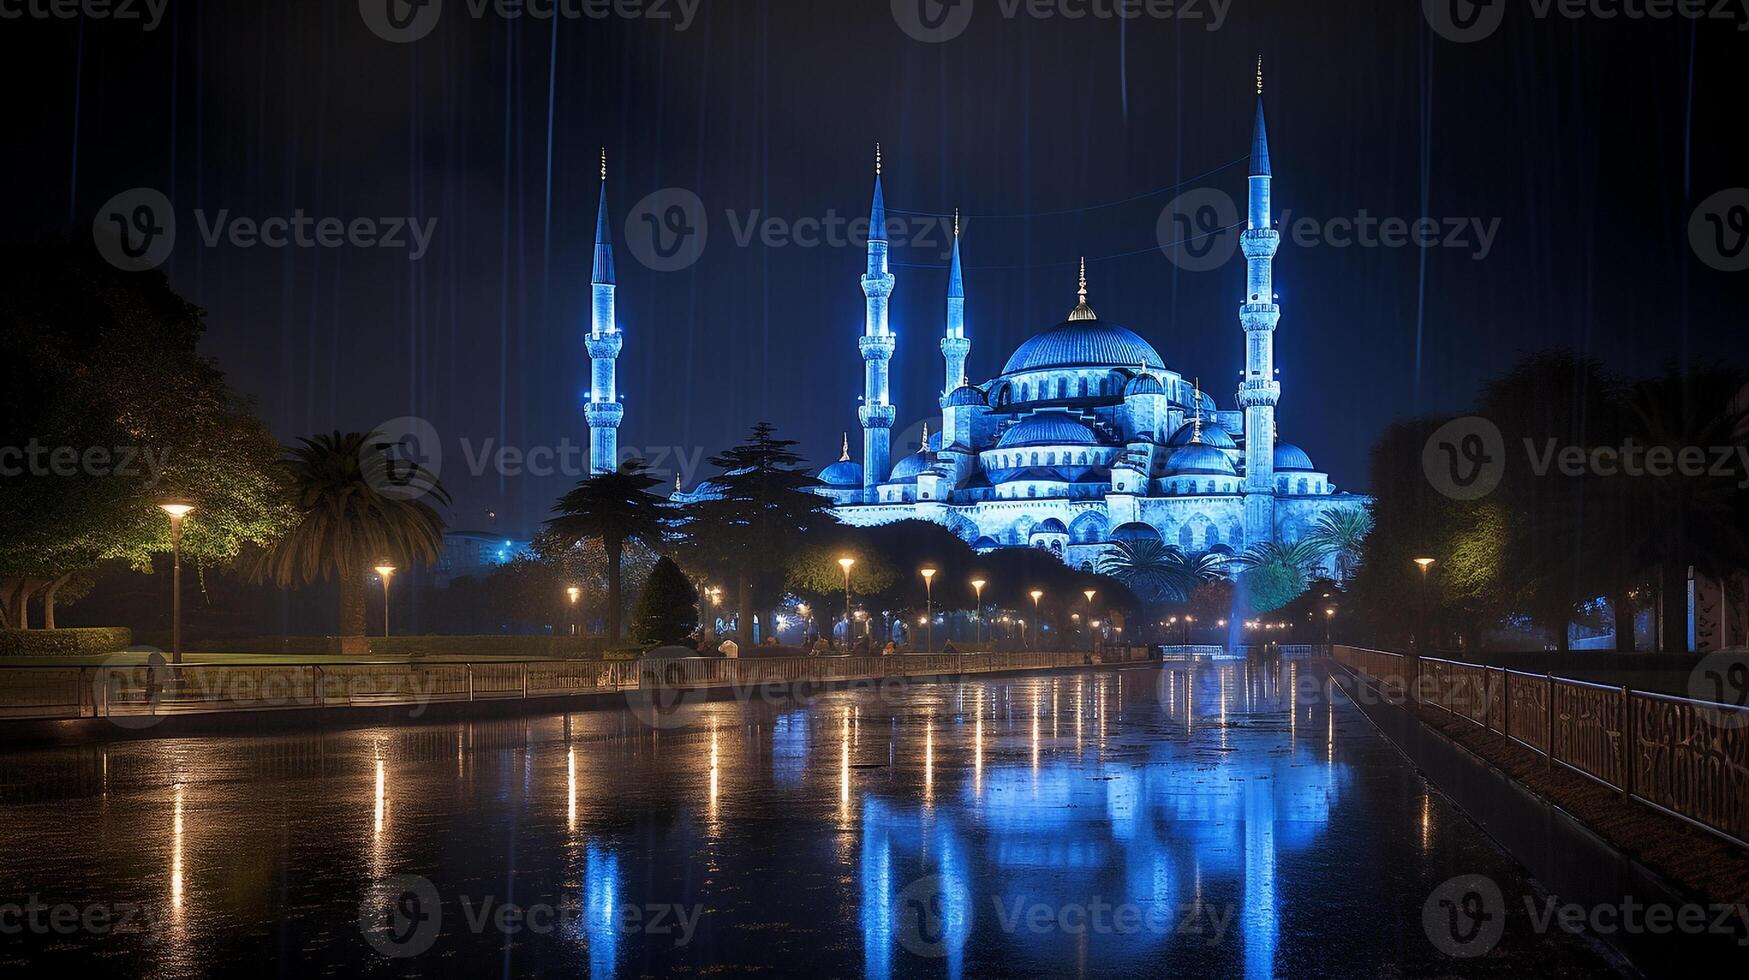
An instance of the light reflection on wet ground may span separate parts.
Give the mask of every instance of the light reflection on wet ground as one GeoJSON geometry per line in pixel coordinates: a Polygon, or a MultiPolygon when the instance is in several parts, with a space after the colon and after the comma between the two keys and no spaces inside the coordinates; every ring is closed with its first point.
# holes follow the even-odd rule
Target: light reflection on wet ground
{"type": "Polygon", "coordinates": [[[629,710],[256,739],[225,737],[128,742],[0,754],[0,904],[40,901],[39,926],[0,936],[0,968],[101,969],[116,974],[668,975],[706,970],[826,976],[1068,976],[1595,975],[1604,964],[1577,938],[1537,935],[1515,918],[1491,956],[1450,960],[1427,939],[1422,903],[1454,874],[1486,874],[1514,897],[1533,887],[1479,831],[1420,780],[1352,707],[1323,700],[1307,665],[1228,662],[1186,670],[1183,665],[824,693],[808,700],[688,705],[655,732],[629,710]]]}

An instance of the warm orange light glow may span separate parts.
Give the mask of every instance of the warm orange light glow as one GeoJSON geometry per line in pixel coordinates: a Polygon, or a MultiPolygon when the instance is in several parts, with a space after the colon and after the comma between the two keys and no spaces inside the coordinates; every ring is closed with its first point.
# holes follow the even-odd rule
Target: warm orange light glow
{"type": "Polygon", "coordinates": [[[167,502],[159,505],[161,509],[174,520],[181,519],[195,508],[192,504],[180,502],[167,502]]]}

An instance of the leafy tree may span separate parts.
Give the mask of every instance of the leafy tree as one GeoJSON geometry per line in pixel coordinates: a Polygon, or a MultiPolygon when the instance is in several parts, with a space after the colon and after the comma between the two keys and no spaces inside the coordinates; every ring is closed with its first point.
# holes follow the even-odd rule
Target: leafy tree
{"type": "Polygon", "coordinates": [[[661,481],[649,476],[641,459],[624,463],[619,471],[597,474],[584,480],[558,500],[553,510],[558,515],[545,523],[565,541],[600,540],[606,555],[607,633],[610,644],[621,639],[622,595],[622,564],[627,543],[635,541],[656,549],[671,536],[671,516],[667,502],[649,491],[661,481]]]}
{"type": "MultiPolygon", "coordinates": [[[[422,499],[385,495],[367,474],[378,457],[377,433],[337,432],[301,439],[299,446],[289,448],[283,461],[295,493],[296,524],[252,565],[251,577],[287,588],[333,578],[339,585],[340,635],[365,636],[367,572],[385,558],[402,568],[436,561],[442,546],[443,519],[422,499]]],[[[450,499],[443,487],[409,461],[411,485],[429,486],[429,496],[447,506],[450,499]]]]}
{"type": "Polygon", "coordinates": [[[172,292],[161,272],[124,273],[106,263],[85,236],[0,253],[0,444],[24,449],[23,471],[0,482],[0,625],[29,626],[28,605],[33,595],[43,595],[45,625],[53,620],[53,603],[85,588],[78,583],[102,562],[118,561],[140,571],[150,570],[153,556],[170,550],[169,523],[156,504],[170,496],[198,505],[186,523],[182,554],[196,568],[233,562],[247,547],[271,543],[293,520],[277,458],[280,446],[241,398],[229,389],[216,365],[196,353],[205,313],[172,292]]]}
{"type": "Polygon", "coordinates": [[[796,442],[776,438],[769,422],[754,425],[749,441],[709,460],[721,472],[709,480],[706,498],[690,508],[686,528],[690,538],[689,561],[708,574],[733,583],[744,640],[751,642],[755,610],[764,610],[766,623],[775,622],[775,611],[783,598],[792,561],[816,536],[838,525],[830,515],[831,501],[812,490],[819,483],[803,466],[803,458],[793,451],[796,442]]]}
{"type": "Polygon", "coordinates": [[[1239,587],[1247,608],[1258,613],[1268,613],[1282,608],[1306,591],[1309,583],[1304,573],[1293,565],[1277,561],[1268,561],[1246,567],[1239,575],[1239,587]]]}
{"type": "Polygon", "coordinates": [[[666,556],[658,560],[638,603],[634,616],[634,635],[640,643],[656,646],[679,644],[698,628],[698,591],[675,562],[666,556]]]}

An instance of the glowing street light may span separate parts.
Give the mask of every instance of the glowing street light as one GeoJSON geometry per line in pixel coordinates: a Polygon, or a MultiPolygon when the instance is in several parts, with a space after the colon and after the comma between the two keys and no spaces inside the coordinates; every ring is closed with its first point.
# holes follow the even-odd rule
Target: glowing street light
{"type": "Polygon", "coordinates": [[[1437,561],[1433,557],[1417,557],[1412,560],[1420,567],[1421,575],[1420,602],[1421,606],[1421,623],[1420,632],[1426,633],[1431,613],[1428,600],[1428,577],[1431,566],[1437,561]]]}
{"type": "Polygon", "coordinates": [[[578,625],[576,620],[577,614],[577,607],[580,597],[580,589],[577,585],[567,586],[566,591],[571,608],[571,632],[574,637],[578,632],[578,625]]]}
{"type": "Polygon", "coordinates": [[[180,665],[182,649],[182,632],[180,570],[181,545],[184,519],[194,508],[192,504],[179,501],[170,501],[158,505],[168,516],[170,521],[173,564],[172,587],[173,591],[172,606],[172,665],[180,665]]]}
{"type": "Polygon", "coordinates": [[[981,645],[982,615],[982,607],[981,592],[987,583],[985,579],[978,578],[971,581],[976,594],[977,608],[975,640],[981,645]]]}
{"type": "Polygon", "coordinates": [[[844,574],[845,604],[845,641],[848,646],[851,638],[851,570],[856,560],[851,557],[841,557],[838,562],[842,569],[844,574]]]}
{"type": "MultiPolygon", "coordinates": [[[[1042,624],[1042,614],[1040,610],[1040,601],[1043,594],[1042,590],[1035,589],[1029,592],[1035,604],[1035,622],[1042,624]]],[[[1039,632],[1039,628],[1035,627],[1033,634],[1033,645],[1035,650],[1039,648],[1040,637],[1039,632]]]]}
{"type": "Polygon", "coordinates": [[[384,601],[384,637],[389,636],[389,590],[391,577],[397,570],[396,566],[384,559],[383,562],[375,566],[374,570],[380,578],[383,587],[384,601]]]}
{"type": "Polygon", "coordinates": [[[932,596],[932,581],[938,570],[933,567],[925,567],[919,570],[926,584],[926,616],[928,629],[926,650],[933,653],[933,619],[932,596]]]}

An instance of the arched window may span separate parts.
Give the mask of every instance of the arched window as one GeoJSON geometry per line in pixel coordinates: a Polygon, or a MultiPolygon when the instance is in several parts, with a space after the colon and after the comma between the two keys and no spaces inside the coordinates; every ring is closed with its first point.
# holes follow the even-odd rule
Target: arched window
{"type": "Polygon", "coordinates": [[[1046,463],[1047,466],[1056,466],[1056,454],[1052,452],[1047,454],[1046,463]]]}
{"type": "Polygon", "coordinates": [[[1036,451],[1031,454],[1031,465],[1036,466],[1040,465],[1040,454],[1036,451]]]}
{"type": "Polygon", "coordinates": [[[1056,398],[1061,399],[1066,396],[1066,379],[1062,378],[1058,378],[1056,384],[1056,398]]]}
{"type": "Polygon", "coordinates": [[[1086,377],[1079,378],[1078,386],[1079,396],[1083,398],[1088,397],[1088,383],[1086,377]]]}
{"type": "Polygon", "coordinates": [[[1308,482],[1305,478],[1298,481],[1297,490],[1300,495],[1304,495],[1308,493],[1308,482]]]}
{"type": "Polygon", "coordinates": [[[1020,385],[1020,401],[1025,402],[1029,400],[1029,384],[1024,382],[1020,385]]]}
{"type": "Polygon", "coordinates": [[[1035,484],[1028,484],[1027,493],[1028,497],[1036,497],[1038,488],[1035,484]]]}
{"type": "Polygon", "coordinates": [[[1080,455],[1079,463],[1083,466],[1089,465],[1089,457],[1087,451],[1082,451],[1080,455]]]}
{"type": "Polygon", "coordinates": [[[1179,543],[1181,550],[1189,553],[1195,551],[1194,537],[1190,525],[1186,524],[1180,528],[1179,535],[1179,543]]]}

